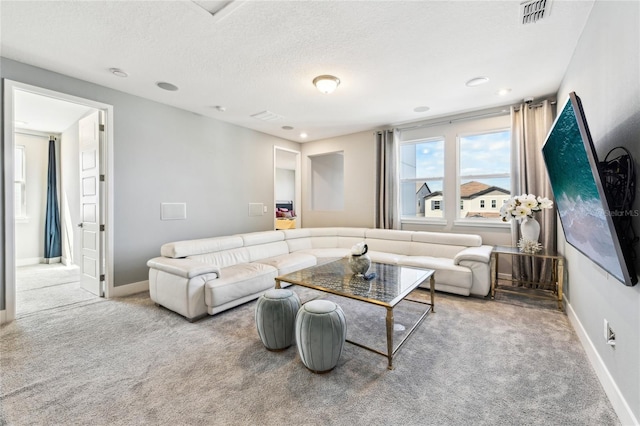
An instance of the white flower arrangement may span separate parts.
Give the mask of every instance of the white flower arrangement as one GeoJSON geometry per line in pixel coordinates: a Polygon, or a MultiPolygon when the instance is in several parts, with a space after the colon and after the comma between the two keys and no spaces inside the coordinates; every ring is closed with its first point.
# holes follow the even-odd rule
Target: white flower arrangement
{"type": "Polygon", "coordinates": [[[521,194],[523,195],[513,197],[506,201],[502,206],[500,210],[501,220],[505,222],[515,219],[519,221],[528,217],[532,218],[534,213],[541,211],[543,209],[547,209],[553,207],[553,202],[546,197],[542,197],[531,194],[521,194]]]}

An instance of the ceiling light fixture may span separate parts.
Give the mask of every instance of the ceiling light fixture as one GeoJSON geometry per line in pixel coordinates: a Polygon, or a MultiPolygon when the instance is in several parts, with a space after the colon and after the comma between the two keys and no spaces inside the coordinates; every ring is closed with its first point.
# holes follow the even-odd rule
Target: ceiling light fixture
{"type": "Polygon", "coordinates": [[[313,78],[313,83],[321,93],[328,94],[333,93],[340,83],[340,79],[334,76],[330,75],[321,75],[313,78]]]}
{"type": "Polygon", "coordinates": [[[304,139],[308,137],[307,133],[303,133],[305,132],[301,133],[300,134],[300,138],[304,139]]]}
{"type": "Polygon", "coordinates": [[[419,106],[415,108],[414,109],[413,111],[418,113],[422,112],[426,112],[430,110],[430,107],[426,106],[419,106]]]}
{"type": "Polygon", "coordinates": [[[212,108],[219,112],[224,112],[226,111],[226,107],[218,105],[217,106],[213,106],[212,108]]]}
{"type": "Polygon", "coordinates": [[[510,93],[511,91],[511,89],[509,88],[504,88],[502,89],[501,89],[496,93],[500,96],[504,96],[510,93]]]}
{"type": "Polygon", "coordinates": [[[124,78],[129,76],[128,75],[125,71],[124,71],[118,68],[110,68],[109,70],[113,75],[124,78]]]}
{"type": "Polygon", "coordinates": [[[468,87],[473,87],[481,85],[486,83],[490,80],[486,77],[477,77],[469,80],[464,84],[468,87]]]}
{"type": "Polygon", "coordinates": [[[291,126],[282,126],[282,129],[285,130],[292,130],[295,128],[291,126]]]}
{"type": "Polygon", "coordinates": [[[178,89],[178,87],[170,83],[166,82],[157,82],[156,85],[160,88],[169,91],[177,91],[178,89]]]}

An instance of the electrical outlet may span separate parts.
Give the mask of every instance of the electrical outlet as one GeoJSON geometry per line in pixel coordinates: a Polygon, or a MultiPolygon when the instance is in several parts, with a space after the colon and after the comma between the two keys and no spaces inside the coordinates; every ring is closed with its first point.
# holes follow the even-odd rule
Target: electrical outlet
{"type": "Polygon", "coordinates": [[[614,347],[616,343],[615,333],[606,319],[604,319],[604,335],[607,345],[614,347]]]}

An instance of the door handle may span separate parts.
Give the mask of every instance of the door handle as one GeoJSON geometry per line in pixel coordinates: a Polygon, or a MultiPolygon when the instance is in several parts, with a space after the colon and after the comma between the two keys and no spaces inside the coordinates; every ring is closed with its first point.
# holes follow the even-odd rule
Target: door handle
{"type": "Polygon", "coordinates": [[[78,226],[76,227],[83,228],[83,223],[80,223],[76,225],[78,226]]]}

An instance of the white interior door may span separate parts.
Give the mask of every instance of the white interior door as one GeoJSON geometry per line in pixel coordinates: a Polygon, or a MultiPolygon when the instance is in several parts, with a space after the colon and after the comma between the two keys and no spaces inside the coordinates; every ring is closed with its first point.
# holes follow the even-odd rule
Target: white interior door
{"type": "Polygon", "coordinates": [[[99,296],[104,296],[104,281],[102,255],[103,240],[102,236],[104,231],[101,227],[102,222],[100,173],[101,167],[101,142],[100,112],[97,111],[79,121],[80,181],[80,211],[81,223],[79,224],[81,235],[81,258],[80,262],[81,274],[81,287],[90,292],[99,296]]]}

